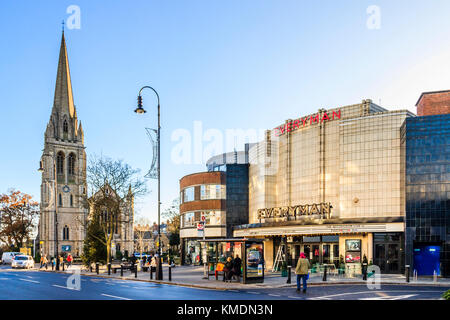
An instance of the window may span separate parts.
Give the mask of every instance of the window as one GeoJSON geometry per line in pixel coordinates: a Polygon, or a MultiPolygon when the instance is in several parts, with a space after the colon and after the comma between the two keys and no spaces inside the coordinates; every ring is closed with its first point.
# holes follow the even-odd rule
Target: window
{"type": "Polygon", "coordinates": [[[64,172],[64,153],[62,152],[58,152],[57,157],[57,174],[63,174],[64,172]]]}
{"type": "Polygon", "coordinates": [[[64,120],[63,125],[63,131],[66,135],[68,132],[68,124],[66,120],[64,120]]]}
{"type": "Polygon", "coordinates": [[[73,196],[71,193],[70,198],[70,205],[72,208],[73,204],[73,196]]]}
{"type": "Polygon", "coordinates": [[[183,190],[183,202],[187,202],[194,201],[194,197],[195,193],[194,191],[194,187],[188,187],[183,190]]]}
{"type": "Polygon", "coordinates": [[[62,195],[60,193],[58,196],[58,206],[62,207],[63,205],[62,199],[62,195]]]}
{"type": "Polygon", "coordinates": [[[217,199],[225,199],[226,197],[226,186],[224,185],[216,185],[210,184],[212,185],[202,185],[200,189],[200,200],[217,199]]]}
{"type": "Polygon", "coordinates": [[[75,173],[75,155],[72,153],[71,153],[68,158],[68,174],[70,175],[74,175],[75,173]]]}
{"type": "Polygon", "coordinates": [[[69,229],[67,225],[63,228],[63,240],[69,240],[69,229]]]}

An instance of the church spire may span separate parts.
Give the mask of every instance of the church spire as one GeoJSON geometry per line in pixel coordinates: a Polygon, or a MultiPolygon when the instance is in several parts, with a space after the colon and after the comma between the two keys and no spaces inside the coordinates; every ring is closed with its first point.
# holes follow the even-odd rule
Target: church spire
{"type": "Polygon", "coordinates": [[[72,88],[70,74],[64,31],[63,29],[62,34],[58,65],[56,82],[55,89],[54,104],[53,109],[55,110],[60,114],[68,114],[72,118],[73,118],[75,111],[73,100],[72,88]]]}

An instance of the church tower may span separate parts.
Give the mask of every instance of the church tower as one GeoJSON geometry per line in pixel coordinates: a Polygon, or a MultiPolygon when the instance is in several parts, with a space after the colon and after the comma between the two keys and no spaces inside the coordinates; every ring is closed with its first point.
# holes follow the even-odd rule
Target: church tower
{"type": "Polygon", "coordinates": [[[50,257],[63,253],[70,253],[75,257],[81,255],[85,236],[85,223],[88,211],[84,208],[82,198],[87,191],[86,180],[86,156],[84,144],[84,135],[81,123],[78,122],[76,109],[74,104],[64,30],[62,34],[57,73],[53,107],[44,137],[44,148],[40,165],[42,173],[39,231],[39,237],[41,253],[50,257]]]}

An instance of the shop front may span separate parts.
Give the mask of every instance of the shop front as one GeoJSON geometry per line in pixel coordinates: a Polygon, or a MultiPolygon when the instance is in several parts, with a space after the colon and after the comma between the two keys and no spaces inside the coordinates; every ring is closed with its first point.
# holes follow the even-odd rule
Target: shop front
{"type": "Polygon", "coordinates": [[[265,254],[266,270],[279,271],[283,261],[294,268],[302,251],[311,263],[312,271],[323,270],[324,265],[331,271],[360,274],[362,270],[362,263],[374,264],[379,266],[382,273],[399,273],[404,272],[403,233],[404,224],[401,220],[381,223],[371,223],[360,221],[346,224],[330,220],[324,220],[308,225],[299,225],[292,222],[283,222],[280,226],[276,226],[272,223],[245,225],[235,228],[234,237],[258,238],[264,240],[265,246],[265,254]]]}

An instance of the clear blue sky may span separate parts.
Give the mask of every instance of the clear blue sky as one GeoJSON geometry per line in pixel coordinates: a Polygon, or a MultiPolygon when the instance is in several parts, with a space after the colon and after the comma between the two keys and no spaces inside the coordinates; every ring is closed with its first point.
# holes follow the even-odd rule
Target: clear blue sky
{"type": "MultiPolygon", "coordinates": [[[[65,29],[75,102],[79,118],[83,125],[88,156],[95,153],[122,159],[134,167],[147,171],[151,154],[144,127],[156,127],[156,101],[150,90],[144,94],[144,103],[149,112],[142,118],[133,113],[138,89],[145,84],[157,89],[161,97],[162,119],[162,200],[164,208],[179,194],[179,180],[184,174],[205,170],[202,164],[174,164],[170,155],[176,143],[170,139],[174,130],[182,128],[193,131],[193,121],[202,121],[203,129],[271,129],[287,119],[309,114],[320,108],[328,108],[357,103],[367,97],[389,109],[408,109],[415,112],[414,104],[422,91],[450,89],[450,18],[450,1],[420,1],[404,0],[388,1],[366,0],[316,1],[285,0],[107,1],[1,1],[0,8],[1,51],[0,55],[0,128],[2,143],[0,162],[0,193],[14,187],[31,194],[39,201],[40,175],[37,170],[43,146],[43,136],[52,106],[61,33],[61,21],[71,16],[65,10],[72,4],[81,8],[81,29],[65,29]],[[367,8],[376,4],[381,10],[381,29],[367,29],[367,8]]],[[[156,181],[148,180],[152,193],[138,201],[138,213],[156,220],[156,181]]]]}

